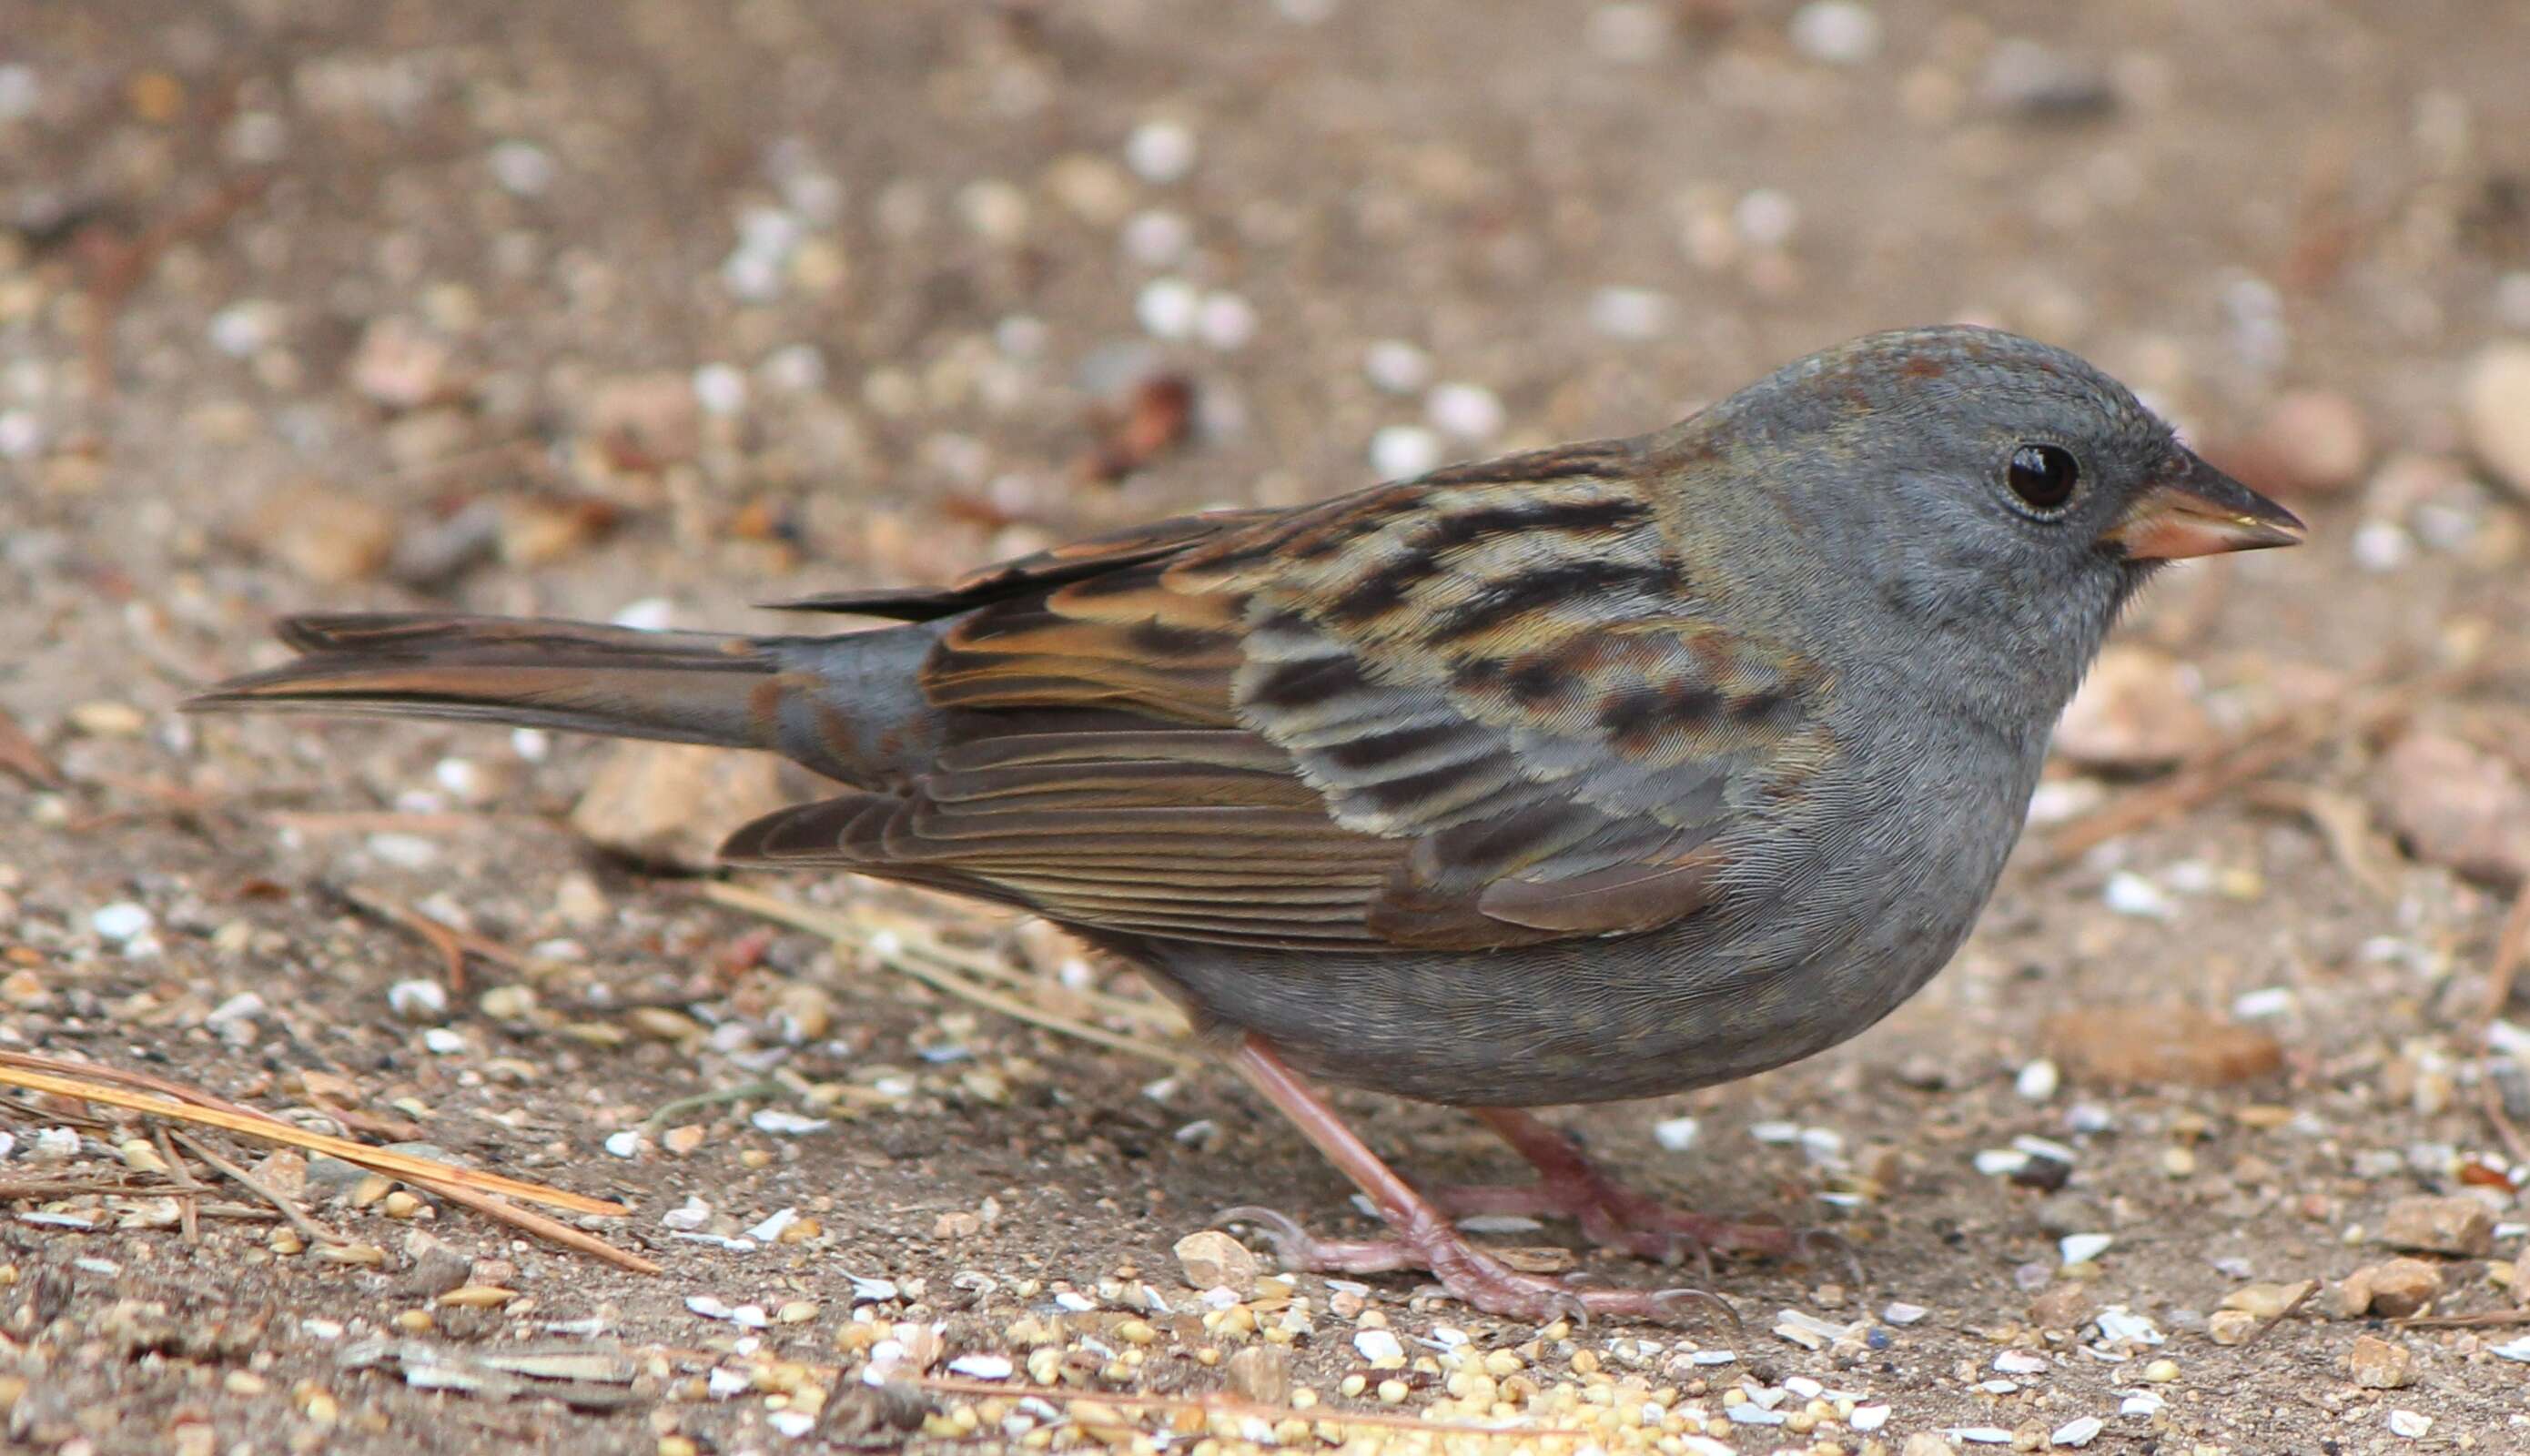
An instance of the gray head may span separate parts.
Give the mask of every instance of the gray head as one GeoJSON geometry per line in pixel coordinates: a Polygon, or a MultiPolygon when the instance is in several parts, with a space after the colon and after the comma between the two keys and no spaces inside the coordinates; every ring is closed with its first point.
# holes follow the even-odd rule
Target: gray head
{"type": "Polygon", "coordinates": [[[2197,458],[2123,386],[2067,351],[2000,331],[1950,325],[1871,335],[1793,362],[1671,433],[1666,445],[1728,461],[1730,478],[1760,483],[1738,504],[1789,521],[1807,567],[1788,573],[1786,608],[1863,653],[1876,641],[1921,657],[2000,715],[2045,728],[2069,695],[2122,605],[2151,572],[2171,559],[2296,543],[2301,522],[2197,458]]]}

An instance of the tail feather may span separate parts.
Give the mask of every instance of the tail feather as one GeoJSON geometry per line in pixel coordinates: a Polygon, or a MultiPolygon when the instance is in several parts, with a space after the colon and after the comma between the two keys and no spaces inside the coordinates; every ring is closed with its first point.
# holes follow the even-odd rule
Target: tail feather
{"type": "Polygon", "coordinates": [[[776,748],[779,639],[693,632],[660,632],[594,623],[453,615],[378,614],[302,616],[284,620],[276,631],[303,655],[293,663],[227,680],[187,702],[188,712],[298,709],[340,715],[477,721],[731,747],[776,748]]]}

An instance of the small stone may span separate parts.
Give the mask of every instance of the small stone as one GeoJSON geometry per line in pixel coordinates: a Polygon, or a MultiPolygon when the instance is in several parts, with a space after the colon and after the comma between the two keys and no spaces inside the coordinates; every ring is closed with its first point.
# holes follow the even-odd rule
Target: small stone
{"type": "Polygon", "coordinates": [[[2116,107],[2118,97],[2108,77],[2096,66],[2033,40],[2017,38],[2004,40],[1994,48],[1979,81],[1979,91],[1987,105],[2028,121],[2049,122],[2085,120],[2104,115],[2116,107]]]}
{"type": "Polygon", "coordinates": [[[2028,1323],[2041,1330],[2076,1330],[2087,1322],[2095,1307],[2088,1286],[2082,1282],[2069,1280],[2054,1284],[2030,1304],[2027,1315],[2028,1323]]]}
{"type": "Polygon", "coordinates": [[[1408,342],[1391,339],[1375,342],[1365,351],[1363,364],[1365,375],[1376,388],[1390,394],[1410,395],[1421,391],[1431,378],[1432,362],[1426,351],[1408,342]]]}
{"type": "Polygon", "coordinates": [[[1908,1435],[1902,1449],[1902,1456],[1957,1456],[1956,1448],[1948,1440],[1940,1435],[1927,1431],[1919,1431],[1908,1435]]]}
{"type": "Polygon", "coordinates": [[[1179,182],[1190,173],[1196,161],[1198,148],[1193,132],[1172,121],[1154,121],[1136,128],[1128,139],[1125,150],[1127,165],[1145,181],[1159,186],[1179,182]]]}
{"type": "Polygon", "coordinates": [[[1403,1348],[1398,1337],[1389,1329],[1373,1327],[1359,1330],[1354,1334],[1352,1342],[1358,1354],[1374,1370],[1389,1370],[1402,1369],[1405,1362],[1403,1348]]]}
{"type": "Polygon", "coordinates": [[[2243,1311],[2232,1309],[2217,1310],[2207,1321],[2208,1335],[2216,1345],[2236,1346],[2246,1343],[2256,1332],[2263,1322],[2255,1316],[2243,1311]]]}
{"type": "Polygon", "coordinates": [[[393,513],[372,500],[312,481],[287,487],[268,496],[252,515],[248,529],[249,542],[313,583],[341,586],[370,577],[386,566],[395,546],[397,527],[393,513]]]}
{"type": "Polygon", "coordinates": [[[448,344],[402,315],[386,315],[372,320],[366,327],[347,368],[352,386],[372,402],[392,410],[412,410],[453,399],[463,391],[448,344]]]}
{"type": "Polygon", "coordinates": [[[2449,868],[2463,875],[2507,887],[2530,876],[2530,784],[2507,761],[2458,738],[2420,728],[2400,737],[2380,761],[2377,795],[2388,823],[2418,858],[2449,868]]]}
{"type": "Polygon", "coordinates": [[[1505,411],[1494,392],[1477,384],[1455,382],[1437,386],[1427,401],[1427,417],[1432,426],[1460,441],[1480,443],[1498,435],[1505,425],[1505,411]]]}
{"type": "Polygon", "coordinates": [[[2069,1267],[2093,1262],[2113,1245],[2115,1236],[2105,1233],[2092,1232],[2066,1235],[2060,1240],[2060,1253],[2062,1264],[2069,1267]]]}
{"type": "Polygon", "coordinates": [[[401,1018],[423,1027],[448,1019],[448,989],[434,981],[398,981],[394,986],[387,986],[387,1011],[394,1011],[401,1018]]]}
{"type": "Polygon", "coordinates": [[[2077,1448],[2088,1446],[2105,1429],[2106,1422],[2095,1416],[2083,1416],[2057,1428],[2050,1435],[2050,1444],[2077,1448]]]}
{"type": "Polygon", "coordinates": [[[2174,1361],[2165,1358],[2150,1361],[2140,1373],[2140,1378],[2147,1383],[2169,1383],[2176,1381],[2180,1376],[2180,1369],[2174,1361]]]}
{"type": "Polygon", "coordinates": [[[669,371],[612,377],[592,387],[583,409],[583,428],[594,437],[610,463],[619,469],[649,470],[692,459],[701,444],[701,412],[689,375],[669,371]]]}
{"type": "Polygon", "coordinates": [[[149,716],[134,705],[116,700],[87,700],[75,705],[68,714],[71,725],[83,734],[91,737],[116,738],[137,736],[148,727],[149,716]]]}
{"type": "Polygon", "coordinates": [[[118,944],[130,943],[147,933],[154,923],[154,918],[147,908],[136,902],[124,901],[105,906],[91,913],[88,922],[97,935],[106,940],[118,944]]]}
{"type": "Polygon", "coordinates": [[[2117,643],[2104,650],[2057,727],[2053,745],[2067,758],[2086,766],[2126,769],[2161,767],[2202,750],[2215,736],[2212,722],[2196,698],[2191,671],[2166,652],[2136,643],[2117,643]]]}
{"type": "Polygon", "coordinates": [[[789,803],[773,760],[759,754],[735,754],[697,745],[625,741],[610,748],[570,818],[574,829],[599,848],[645,864],[691,872],[713,868],[720,843],[737,828],[789,803]]]}
{"type": "Polygon", "coordinates": [[[1880,52],[1883,27],[1874,10],[1853,0],[1814,0],[1793,13],[1788,34],[1794,48],[1810,59],[1833,65],[1851,66],[1870,61],[1880,52]]]}
{"type": "MultiPolygon", "coordinates": [[[[2445,1286],[2440,1269],[2433,1264],[2410,1258],[2397,1258],[2369,1269],[2359,1286],[2367,1296],[2364,1307],[2370,1313],[2392,1319],[2413,1316],[2442,1295],[2445,1286]]],[[[2357,1284],[2356,1278],[2350,1275],[2347,1284],[2357,1284]]]]}
{"type": "Polygon", "coordinates": [[[2344,1359],[2355,1386],[2368,1389],[2396,1389],[2409,1384],[2413,1377],[2414,1362],[2412,1353],[2403,1345],[2368,1333],[2357,1337],[2344,1359]]]}
{"type": "Polygon", "coordinates": [[[2423,1437],[2434,1424],[2433,1419],[2416,1412],[2394,1408],[2388,1416],[2389,1429],[2395,1434],[2408,1439],[2417,1439],[2423,1437]]]}
{"type": "Polygon", "coordinates": [[[2484,1257],[2492,1252],[2494,1221],[2485,1204],[2470,1196],[2414,1196],[2393,1203],[2382,1220],[2379,1240],[2390,1247],[2471,1258],[2484,1257]]]}
{"type": "Polygon", "coordinates": [[[1374,470],[1384,479],[1406,479],[1422,475],[1441,463],[1444,451],[1438,433],[1420,426],[1394,425],[1379,429],[1371,439],[1370,461],[1374,470]]]}
{"type": "Polygon", "coordinates": [[[1622,340],[1647,340],[1659,337],[1668,329],[1674,311],[1671,297],[1654,290],[1632,287],[1608,287],[1597,290],[1589,299],[1588,314],[1591,326],[1602,335],[1622,340]]]}
{"type": "Polygon", "coordinates": [[[2282,1047],[2275,1037],[2196,1007],[2174,1006],[2093,1007],[2049,1017],[2042,1030],[2042,1045],[2067,1075],[2082,1083],[2107,1086],[2150,1086],[2176,1082],[2205,1087],[2225,1086],[2273,1073],[2282,1065],[2282,1047]]]}
{"type": "Polygon", "coordinates": [[[2470,363],[2462,393],[2463,424],[2469,447],[2491,474],[2517,494],[2530,498],[2530,341],[2508,341],[2489,346],[2470,363]]]}
{"type": "Polygon", "coordinates": [[[1243,1298],[1254,1293],[1258,1271],[1255,1255],[1228,1233],[1214,1228],[1188,1233],[1173,1246],[1188,1286],[1200,1291],[1224,1286],[1243,1298]]]}
{"type": "Polygon", "coordinates": [[[1232,1392],[1243,1399],[1261,1405],[1281,1407],[1289,1401],[1292,1388],[1292,1356],[1289,1347],[1270,1343],[1245,1345],[1230,1356],[1226,1368],[1227,1382],[1232,1392]]]}
{"type": "Polygon", "coordinates": [[[2228,1293],[2222,1302],[2223,1309],[2241,1311],[2261,1321],[2280,1318],[2310,1292],[2313,1281],[2303,1280],[2292,1284],[2255,1283],[2245,1285],[2228,1293]]]}

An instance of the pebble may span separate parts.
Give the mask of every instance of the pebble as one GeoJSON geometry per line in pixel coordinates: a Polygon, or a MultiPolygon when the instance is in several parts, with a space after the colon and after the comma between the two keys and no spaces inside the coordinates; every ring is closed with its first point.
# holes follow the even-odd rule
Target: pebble
{"type": "Polygon", "coordinates": [[[2093,1306],[2091,1291],[2086,1283],[2076,1280],[2056,1282],[2031,1302],[2027,1312],[2028,1323],[2040,1330],[2077,1330],[2088,1321],[2093,1306]]]}
{"type": "Polygon", "coordinates": [[[2414,1356],[2404,1345],[2370,1334],[2358,1335],[2344,1359],[2354,1385],[2368,1389],[2393,1389],[2403,1387],[2413,1381],[2414,1356]]]}
{"type": "Polygon", "coordinates": [[[583,399],[582,427],[618,468],[647,470],[689,460],[699,452],[701,440],[700,410],[689,374],[666,371],[610,377],[594,384],[583,399]]]}
{"type": "Polygon", "coordinates": [[[2472,1258],[2484,1257],[2493,1251],[2493,1216],[2484,1204],[2471,1196],[2414,1196],[2393,1203],[2383,1218],[2379,1238],[2381,1242],[2394,1248],[2472,1258]]]}
{"type": "Polygon", "coordinates": [[[1292,1386],[1292,1356],[1288,1346],[1269,1343],[1257,1343],[1244,1346],[1230,1356],[1226,1368],[1227,1382],[1231,1390],[1241,1398],[1262,1405],[1281,1407],[1290,1401],[1292,1386]]]}
{"type": "Polygon", "coordinates": [[[997,1380],[1010,1378],[1015,1369],[1013,1362],[1005,1356],[990,1354],[970,1354],[958,1357],[949,1362],[947,1368],[952,1374],[977,1379],[997,1380]]]}
{"type": "Polygon", "coordinates": [[[1742,195],[1732,208],[1732,224],[1740,239],[1753,247],[1764,249],[1779,248],[1788,243],[1797,226],[1799,215],[1798,205],[1790,195],[1777,189],[1758,188],[1742,195]]]}
{"type": "Polygon", "coordinates": [[[1645,288],[1611,286],[1596,290],[1590,297],[1587,313],[1591,327],[1609,338],[1637,341],[1657,338],[1668,330],[1674,310],[1669,295],[1645,288]]]}
{"type": "Polygon", "coordinates": [[[1469,443],[1482,443],[1498,435],[1505,425],[1505,412],[1495,393],[1481,385],[1466,383],[1445,383],[1435,388],[1425,403],[1428,421],[1442,433],[1469,443]]]}
{"type": "Polygon", "coordinates": [[[1184,259],[1193,244],[1193,228],[1182,215],[1167,209],[1147,209],[1128,219],[1120,237],[1126,255],[1146,267],[1169,267],[1184,259]]]}
{"type": "Polygon", "coordinates": [[[2503,759],[2456,737],[2422,727],[2403,734],[2379,761],[2376,795],[2386,820],[2419,858],[2497,884],[2510,884],[2530,876],[2530,782],[2503,759]]]}
{"type": "Polygon", "coordinates": [[[2110,877],[2103,889],[2103,902],[2112,912],[2136,918],[2164,920],[2174,919],[2179,912],[2178,904],[2168,892],[2143,876],[2127,871],[2119,871],[2110,877]]]}
{"type": "Polygon", "coordinates": [[[2422,1438],[2431,1429],[2433,1419],[2411,1410],[2393,1409],[2388,1415],[2388,1427],[2393,1433],[2405,1438],[2414,1439],[2422,1438]]]}
{"type": "Polygon", "coordinates": [[[1379,429],[1372,437],[1369,454],[1371,467],[1384,479],[1407,479],[1425,474],[1441,463],[1443,457],[1442,438],[1434,431],[1420,426],[1393,425],[1379,429]]]}
{"type": "Polygon", "coordinates": [[[1402,1343],[1394,1333],[1384,1328],[1370,1328],[1357,1331],[1352,1340],[1355,1351],[1375,1370],[1396,1370],[1404,1367],[1405,1359],[1402,1343]]]}
{"type": "Polygon", "coordinates": [[[91,913],[89,920],[90,927],[101,937],[117,944],[124,944],[135,940],[150,930],[155,920],[148,908],[136,902],[124,901],[107,905],[91,913]]]}
{"type": "Polygon", "coordinates": [[[2105,1429],[2105,1422],[2096,1416],[2083,1416],[2057,1428],[2050,1435],[2050,1443],[2054,1445],[2079,1448],[2087,1446],[2105,1429]]]}
{"type": "Polygon", "coordinates": [[[2062,1263],[2068,1267],[2093,1262],[2114,1244],[2116,1238],[2112,1234],[2092,1232],[2067,1235],[2059,1240],[2062,1263]]]}
{"type": "Polygon", "coordinates": [[[2273,1073],[2282,1065],[2282,1044],[2268,1032],[2241,1026],[2200,1008],[2162,1006],[2100,1007],[2052,1015],[2043,1026],[2041,1040],[2047,1052],[2072,1080],[2089,1085],[2141,1086],[2181,1082],[2203,1087],[2221,1087],[2273,1073]]]}
{"type": "Polygon", "coordinates": [[[1215,1229],[1196,1230],[1178,1240],[1173,1249],[1188,1287],[1198,1290],[1228,1288],[1242,1299],[1254,1294],[1259,1267],[1254,1254],[1229,1233],[1215,1229]]]}
{"type": "Polygon", "coordinates": [[[2040,1058],[2024,1064],[2013,1080],[2016,1096],[2032,1102],[2044,1102],[2053,1098],[2061,1087],[2061,1070],[2053,1060],[2040,1058]]]}
{"type": "Polygon", "coordinates": [[[400,1019],[415,1023],[435,1023],[445,1018],[450,1003],[445,988],[435,981],[412,979],[398,982],[390,987],[387,996],[388,1006],[400,1019]]]}
{"type": "Polygon", "coordinates": [[[1202,307],[1202,295],[1192,284],[1182,278],[1164,277],[1145,284],[1136,296],[1135,310],[1136,319],[1145,332],[1162,341],[1179,342],[1193,336],[1202,307]]]}
{"type": "Polygon", "coordinates": [[[2280,1318],[2312,1289],[2312,1280],[2303,1280],[2290,1284],[2267,1283],[2251,1283],[2229,1292],[2223,1300],[2223,1308],[2244,1312],[2261,1321],[2280,1318]]]}
{"type": "Polygon", "coordinates": [[[1207,346],[1222,351],[1236,351],[1253,341],[1258,327],[1258,316],[1253,306],[1238,294],[1215,292],[1203,297],[1194,322],[1194,333],[1207,346]]]}
{"type": "Polygon", "coordinates": [[[2055,750],[2075,763],[2094,768],[2142,769],[2164,766],[2203,750],[2214,738],[2214,724],[2199,702],[2193,671],[2166,652],[2138,643],[2115,643],[2104,650],[2060,720],[2053,739],[2055,750]]]}
{"type": "Polygon", "coordinates": [[[2108,113],[2118,99],[2109,78],[2098,66],[2027,38],[2009,38],[1997,44],[1981,74],[1978,90],[1986,105],[2028,121],[2081,121],[2108,113]]]}
{"type": "Polygon", "coordinates": [[[2338,1286],[2335,1296],[2338,1314],[2347,1319],[2373,1314],[2394,1319],[2412,1316],[2440,1297],[2445,1287],[2441,1271],[2434,1264],[2411,1258],[2401,1258],[2354,1269],[2338,1286]]]}
{"type": "Polygon", "coordinates": [[[1376,388],[1394,395],[1412,395],[1422,390],[1431,378],[1432,362],[1428,352],[1410,343],[1393,339],[1374,342],[1365,350],[1363,363],[1364,374],[1376,388]]]}
{"type": "Polygon", "coordinates": [[[558,167],[550,153],[531,142],[514,139],[497,143],[489,153],[488,166],[495,183],[515,195],[529,197],[541,195],[549,189],[556,179],[558,167]]]}
{"type": "Polygon", "coordinates": [[[1172,120],[1143,123],[1128,135],[1125,149],[1126,164],[1144,181],[1156,185],[1168,185],[1181,181],[1190,173],[1197,159],[1197,143],[1193,132],[1172,120]]]}
{"type": "Polygon", "coordinates": [[[1682,1153],[1692,1148],[1700,1132],[1700,1124],[1697,1118],[1684,1115],[1658,1120],[1652,1129],[1656,1142],[1667,1151],[1682,1153]]]}
{"type": "Polygon", "coordinates": [[[741,825],[791,802],[780,783],[776,762],[766,755],[727,753],[698,745],[624,741],[609,747],[571,816],[571,825],[585,839],[603,850],[645,864],[698,873],[715,867],[719,844],[741,825]]]}
{"type": "Polygon", "coordinates": [[[1904,1302],[1893,1301],[1882,1310],[1882,1321],[1893,1325],[1907,1326],[1919,1322],[1929,1315],[1930,1311],[1922,1306],[1904,1302]]]}
{"type": "Polygon", "coordinates": [[[2491,474],[2520,497],[2530,498],[2530,341],[2506,341],[2487,347],[2469,363],[2462,392],[2463,426],[2470,449],[2491,474]]]}
{"type": "Polygon", "coordinates": [[[2349,539],[2348,551],[2355,565],[2366,571],[2378,574],[2392,572],[2409,565],[2416,556],[2416,539],[2404,526],[2392,521],[2368,520],[2359,524],[2349,539]]]}
{"type": "Polygon", "coordinates": [[[398,523],[392,512],[374,500],[308,480],[268,494],[253,513],[248,528],[255,546],[304,578],[320,585],[345,585],[372,577],[389,562],[398,538],[398,523]]]}
{"type": "Polygon", "coordinates": [[[2255,1316],[2244,1311],[2233,1309],[2217,1310],[2207,1321],[2207,1332],[2213,1343],[2219,1346],[2236,1346],[2244,1344],[2257,1332],[2263,1322],[2255,1316]]]}
{"type": "Polygon", "coordinates": [[[1808,58],[1828,64],[1849,66],[1865,63],[1878,55],[1882,44],[1882,23],[1870,7],[1851,0],[1813,0],[1793,13],[1787,30],[1793,48],[1808,58]]]}

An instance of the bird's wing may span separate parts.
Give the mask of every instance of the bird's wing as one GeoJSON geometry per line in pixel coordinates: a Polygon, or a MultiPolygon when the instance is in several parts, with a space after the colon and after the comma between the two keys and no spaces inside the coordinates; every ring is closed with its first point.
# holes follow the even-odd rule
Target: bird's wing
{"type": "Polygon", "coordinates": [[[742,859],[837,864],[1027,905],[1057,919],[1112,932],[1273,946],[1475,948],[1649,929],[1711,904],[1725,864],[1724,827],[1772,812],[1826,761],[1817,668],[1704,617],[1621,443],[1512,457],[1249,521],[1154,556],[1128,546],[1110,570],[1065,568],[1067,579],[1000,598],[953,625],[924,668],[923,689],[954,727],[934,769],[899,795],[858,795],[784,812],[742,832],[729,850],[742,859]]]}

